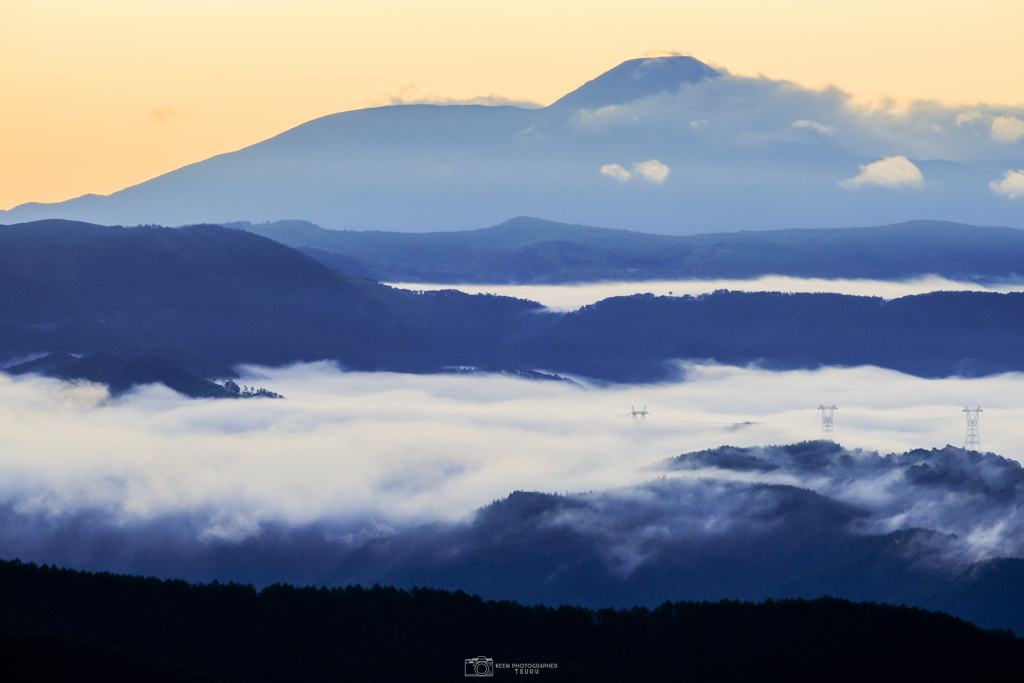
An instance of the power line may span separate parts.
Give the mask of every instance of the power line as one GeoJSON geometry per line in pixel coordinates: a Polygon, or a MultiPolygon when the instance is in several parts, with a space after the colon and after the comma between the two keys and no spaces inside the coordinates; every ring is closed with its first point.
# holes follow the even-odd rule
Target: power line
{"type": "Polygon", "coordinates": [[[1019,448],[1024,448],[1024,439],[1009,431],[1002,428],[995,423],[990,418],[987,422],[987,429],[993,430],[997,435],[1002,437],[1006,441],[1019,448]]]}
{"type": "Polygon", "coordinates": [[[1002,423],[995,422],[990,415],[987,424],[990,428],[995,429],[1000,432],[1019,441],[1024,442],[1024,437],[1023,437],[1001,425],[1002,423]]]}

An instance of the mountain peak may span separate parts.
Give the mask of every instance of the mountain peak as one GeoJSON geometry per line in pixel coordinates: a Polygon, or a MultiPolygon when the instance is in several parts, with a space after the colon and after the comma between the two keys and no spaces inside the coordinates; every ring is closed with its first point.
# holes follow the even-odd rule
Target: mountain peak
{"type": "Polygon", "coordinates": [[[719,77],[719,72],[696,59],[688,56],[664,56],[649,58],[641,58],[629,60],[606,72],[556,101],[550,106],[577,109],[592,109],[629,102],[668,91],[674,91],[683,83],[695,83],[719,77]]]}

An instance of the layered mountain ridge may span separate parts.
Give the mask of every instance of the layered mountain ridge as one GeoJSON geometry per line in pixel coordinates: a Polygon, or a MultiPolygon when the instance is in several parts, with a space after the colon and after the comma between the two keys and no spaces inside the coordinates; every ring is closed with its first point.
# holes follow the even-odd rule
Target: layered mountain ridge
{"type": "Polygon", "coordinates": [[[423,233],[327,230],[305,221],[280,221],[266,224],[230,223],[226,226],[256,233],[292,247],[337,270],[389,282],[512,284],[570,283],[577,282],[710,279],[751,279],[770,274],[798,277],[903,280],[932,274],[958,281],[994,282],[1016,280],[1024,273],[1024,231],[1012,228],[970,226],[948,222],[917,220],[894,225],[862,228],[800,229],[672,236],[567,224],[519,216],[492,227],[470,231],[423,233]]]}
{"type": "Polygon", "coordinates": [[[938,292],[890,300],[858,296],[721,291],[696,297],[639,295],[611,298],[569,313],[549,312],[536,302],[489,295],[470,295],[452,290],[418,292],[393,288],[333,270],[298,251],[259,235],[218,226],[116,228],[60,221],[0,227],[0,356],[11,360],[44,353],[154,359],[203,378],[232,376],[236,364],[282,365],[299,361],[333,360],[348,369],[438,373],[453,367],[518,373],[532,371],[624,382],[656,381],[677,375],[681,359],[778,368],[874,365],[926,377],[975,376],[1024,369],[1018,350],[1024,335],[1024,293],[938,292]]]}

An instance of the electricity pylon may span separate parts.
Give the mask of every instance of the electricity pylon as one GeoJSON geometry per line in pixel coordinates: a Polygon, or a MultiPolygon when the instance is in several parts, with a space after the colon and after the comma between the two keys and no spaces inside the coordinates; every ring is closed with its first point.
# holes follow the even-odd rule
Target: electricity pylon
{"type": "Polygon", "coordinates": [[[980,407],[972,408],[965,407],[963,411],[967,420],[967,428],[964,449],[970,451],[975,451],[979,450],[981,444],[980,440],[979,425],[980,415],[983,411],[980,407]]]}
{"type": "Polygon", "coordinates": [[[646,404],[643,409],[639,411],[635,410],[635,408],[631,405],[631,414],[634,421],[638,420],[643,421],[646,415],[650,414],[646,409],[646,404]]]}
{"type": "Polygon", "coordinates": [[[836,405],[828,406],[821,404],[818,409],[821,413],[822,421],[822,432],[832,433],[834,430],[833,426],[834,414],[838,409],[836,405]]]}

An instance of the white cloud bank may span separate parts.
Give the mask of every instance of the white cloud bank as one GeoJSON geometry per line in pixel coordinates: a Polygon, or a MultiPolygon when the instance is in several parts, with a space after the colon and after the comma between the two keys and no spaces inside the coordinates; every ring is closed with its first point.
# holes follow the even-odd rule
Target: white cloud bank
{"type": "Polygon", "coordinates": [[[864,507],[873,519],[872,533],[919,526],[963,535],[978,556],[1019,552],[1021,515],[1014,499],[914,485],[898,470],[872,468],[873,454],[848,472],[760,471],[656,471],[653,466],[679,454],[726,445],[745,447],[795,443],[822,438],[819,403],[839,404],[832,438],[847,448],[886,453],[964,443],[963,405],[982,405],[982,448],[1019,460],[1024,456],[1022,375],[928,380],[870,367],[783,372],[716,366],[685,365],[685,383],[599,387],[491,376],[427,376],[341,372],[328,363],[278,369],[246,368],[242,381],[282,392],[288,399],[191,400],[154,385],[112,401],[101,387],[28,377],[0,379],[0,556],[84,568],[208,580],[320,583],[352,545],[430,523],[466,520],[472,512],[517,490],[555,493],[594,492],[586,500],[630,499],[637,515],[608,517],[621,530],[639,518],[641,536],[652,530],[646,512],[677,520],[681,529],[707,530],[730,513],[743,520],[751,514],[742,494],[720,502],[717,510],[693,505],[701,488],[756,492],[751,483],[794,485],[864,507]],[[677,490],[660,513],[651,505],[650,486],[677,490]],[[634,405],[651,411],[644,422],[633,422],[628,411],[634,405]]]}
{"type": "Polygon", "coordinates": [[[968,124],[973,124],[977,122],[983,122],[989,126],[989,134],[992,140],[1002,143],[1012,143],[1024,137],[1024,120],[1009,114],[999,115],[987,114],[976,109],[958,113],[955,118],[955,122],[958,127],[968,124]]]}
{"type": "Polygon", "coordinates": [[[986,117],[978,110],[969,110],[967,111],[958,113],[955,118],[956,125],[959,127],[965,124],[969,124],[982,119],[986,117]]]}
{"type": "Polygon", "coordinates": [[[993,118],[991,125],[991,137],[995,140],[1001,142],[1013,142],[1024,137],[1024,121],[1013,116],[1000,116],[993,118]]]}
{"type": "Polygon", "coordinates": [[[859,166],[861,172],[857,176],[841,181],[840,186],[849,189],[855,188],[865,185],[875,185],[888,188],[911,187],[919,188],[924,186],[924,179],[919,169],[905,157],[901,156],[885,157],[879,161],[859,166]]]}
{"type": "Polygon", "coordinates": [[[1024,455],[1024,438],[1016,433],[1024,418],[1019,396],[1024,380],[1018,373],[989,378],[926,380],[874,368],[779,372],[715,366],[688,366],[686,383],[597,388],[496,377],[342,373],[326,362],[273,370],[249,369],[242,381],[264,385],[289,397],[284,400],[188,400],[160,386],[147,387],[118,400],[108,400],[100,387],[33,378],[0,377],[0,504],[22,514],[58,519],[98,511],[126,525],[185,513],[196,517],[196,532],[204,537],[240,539],[269,524],[299,525],[319,522],[400,525],[436,520],[455,520],[517,489],[556,492],[594,490],[637,484],[652,478],[646,466],[679,453],[727,444],[739,446],[792,443],[821,437],[817,404],[838,403],[835,440],[846,446],[887,452],[964,443],[963,405],[983,404],[982,445],[1017,460],[1024,455]],[[628,414],[631,405],[648,407],[647,422],[634,424],[628,414]]]}
{"type": "Polygon", "coordinates": [[[997,194],[1005,196],[1010,199],[1014,199],[1024,196],[1024,169],[1017,171],[1011,170],[1006,171],[1003,180],[990,182],[990,188],[997,194]]]}
{"type": "Polygon", "coordinates": [[[634,177],[639,177],[653,183],[660,184],[670,175],[671,169],[666,165],[655,159],[642,162],[635,162],[632,166],[632,173],[618,164],[605,164],[600,169],[600,173],[619,182],[625,182],[630,180],[634,177]]]}

